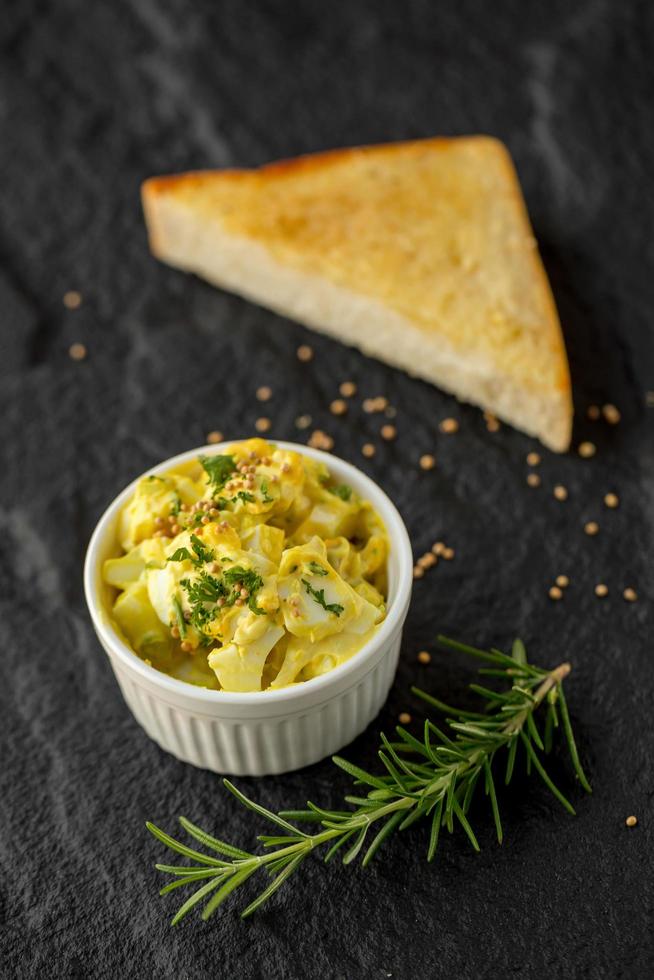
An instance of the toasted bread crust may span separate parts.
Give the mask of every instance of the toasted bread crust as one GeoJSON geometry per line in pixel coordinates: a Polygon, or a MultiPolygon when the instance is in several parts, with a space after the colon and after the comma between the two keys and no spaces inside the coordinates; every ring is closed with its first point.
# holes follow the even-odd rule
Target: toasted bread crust
{"type": "Polygon", "coordinates": [[[568,365],[554,300],[538,252],[513,163],[504,145],[491,137],[435,139],[331,151],[268,164],[255,170],[200,171],[148,179],[141,188],[152,252],[167,262],[193,271],[402,366],[441,385],[540,436],[551,447],[562,451],[569,445],[572,411],[568,365]],[[414,364],[394,352],[402,342],[400,322],[427,345],[451,351],[459,363],[467,357],[476,369],[454,387],[446,384],[435,357],[424,357],[412,343],[414,364]],[[374,351],[365,326],[350,326],[342,295],[349,295],[358,306],[365,299],[378,319],[386,308],[398,334],[387,350],[374,351]],[[323,295],[319,311],[295,299],[293,288],[317,289],[322,279],[330,282],[344,326],[334,325],[323,295]],[[521,404],[516,414],[497,405],[506,401],[488,394],[500,386],[526,394],[509,400],[521,404]],[[295,284],[281,296],[268,273],[268,258],[275,269],[287,271],[295,284]],[[238,244],[239,261],[252,263],[251,276],[243,275],[227,254],[230,242],[238,244]],[[530,390],[532,403],[543,419],[530,418],[530,390]],[[257,287],[257,268],[266,265],[261,285],[257,287]]]}

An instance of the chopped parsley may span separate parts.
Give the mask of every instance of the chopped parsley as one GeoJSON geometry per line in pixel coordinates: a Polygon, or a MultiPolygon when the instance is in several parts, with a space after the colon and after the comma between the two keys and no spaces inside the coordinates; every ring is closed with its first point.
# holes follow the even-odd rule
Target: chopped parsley
{"type": "Polygon", "coordinates": [[[221,579],[211,575],[204,571],[201,571],[198,579],[192,581],[188,579],[181,580],[181,584],[187,593],[189,600],[192,604],[203,603],[215,603],[221,598],[226,598],[228,591],[225,585],[221,579]]]}
{"type": "Polygon", "coordinates": [[[319,576],[328,576],[328,571],[324,567],[315,561],[308,562],[308,567],[312,574],[319,576]]]}
{"type": "Polygon", "coordinates": [[[260,490],[262,495],[262,499],[264,503],[268,503],[273,502],[274,498],[269,495],[268,484],[266,480],[262,480],[260,486],[260,490]]]}
{"type": "Polygon", "coordinates": [[[200,461],[208,477],[214,496],[222,490],[231,475],[236,469],[236,461],[234,456],[227,454],[218,454],[210,456],[201,456],[200,461]]]}
{"type": "Polygon", "coordinates": [[[301,579],[302,584],[304,585],[307,592],[313,599],[327,611],[333,613],[338,617],[344,610],[344,606],[338,603],[327,603],[325,599],[324,590],[325,589],[315,590],[307,580],[301,579]]]}
{"type": "Polygon", "coordinates": [[[179,596],[176,594],[173,598],[173,607],[179,631],[180,637],[183,641],[187,634],[187,628],[179,596]]]}
{"type": "Polygon", "coordinates": [[[246,503],[256,502],[256,499],[254,495],[246,491],[238,491],[236,495],[232,499],[232,501],[239,499],[246,503]]]}
{"type": "Polygon", "coordinates": [[[345,484],[341,484],[339,485],[327,487],[327,490],[332,494],[344,501],[350,501],[352,494],[352,487],[345,484]]]}
{"type": "MultiPolygon", "coordinates": [[[[251,569],[246,569],[241,566],[235,566],[223,572],[223,579],[227,585],[234,587],[244,588],[249,592],[248,604],[248,608],[257,615],[265,615],[265,610],[258,606],[256,602],[255,593],[263,586],[263,579],[258,573],[251,569]]],[[[238,592],[234,591],[228,600],[227,604],[231,605],[238,596],[238,592]]]]}
{"type": "Polygon", "coordinates": [[[171,516],[178,516],[180,512],[182,504],[182,500],[179,494],[175,493],[173,503],[171,507],[171,516]]]}
{"type": "Polygon", "coordinates": [[[191,623],[201,632],[215,617],[218,609],[217,604],[222,599],[221,607],[232,607],[240,597],[240,589],[245,588],[249,594],[247,602],[248,608],[257,615],[265,615],[266,611],[257,605],[255,593],[263,586],[263,579],[253,569],[246,569],[241,566],[235,566],[224,571],[221,576],[210,575],[205,571],[201,571],[198,579],[193,580],[185,579],[180,582],[186,593],[191,604],[191,623]]]}
{"type": "Polygon", "coordinates": [[[177,562],[186,560],[190,560],[195,567],[198,567],[205,563],[213,560],[214,556],[213,551],[205,546],[205,545],[197,535],[192,534],[190,539],[193,547],[193,554],[185,547],[178,548],[172,555],[168,556],[166,560],[177,562]]]}

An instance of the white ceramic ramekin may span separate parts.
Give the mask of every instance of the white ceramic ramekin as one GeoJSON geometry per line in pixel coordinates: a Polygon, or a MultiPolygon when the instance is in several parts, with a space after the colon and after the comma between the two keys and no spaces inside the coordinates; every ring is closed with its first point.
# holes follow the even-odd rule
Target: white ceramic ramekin
{"type": "MultiPolygon", "coordinates": [[[[385,701],[396,671],[403,625],[408,609],[412,583],[412,552],[406,528],[396,508],[382,490],[357,468],[327,453],[292,443],[276,442],[280,446],[326,462],[332,475],[372,503],[386,525],[390,540],[388,612],[373,639],[345,663],[317,678],[281,690],[250,693],[233,693],[199,688],[168,676],[147,665],[119,638],[108,613],[111,592],[102,582],[101,570],[104,560],[119,553],[116,537],[119,512],[135,489],[136,480],[115,499],[102,516],[89,542],[84,571],[85,595],[95,630],[110,660],[123,695],[136,720],[161,747],[178,758],[214,772],[244,775],[262,775],[295,770],[333,754],[357,736],[374,718],[385,701]]],[[[191,450],[159,464],[144,474],[164,472],[191,458],[225,451],[229,443],[191,450]]]]}

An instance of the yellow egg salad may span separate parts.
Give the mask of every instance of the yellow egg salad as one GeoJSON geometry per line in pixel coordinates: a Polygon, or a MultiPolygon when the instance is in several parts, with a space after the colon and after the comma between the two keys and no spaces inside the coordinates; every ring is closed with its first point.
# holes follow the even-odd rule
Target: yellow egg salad
{"type": "Polygon", "coordinates": [[[369,502],[358,497],[351,487],[334,482],[326,465],[258,438],[227,445],[220,453],[185,462],[166,474],[143,477],[119,517],[118,539],[124,553],[103,563],[104,582],[119,591],[110,610],[115,626],[139,656],[158,670],[193,684],[235,692],[274,690],[311,679],[346,661],[371,638],[386,613],[388,538],[382,521],[369,502]]]}

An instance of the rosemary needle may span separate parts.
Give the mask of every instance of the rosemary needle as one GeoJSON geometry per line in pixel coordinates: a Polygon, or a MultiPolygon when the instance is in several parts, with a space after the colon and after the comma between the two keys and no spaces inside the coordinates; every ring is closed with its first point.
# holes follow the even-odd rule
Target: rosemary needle
{"type": "Polygon", "coordinates": [[[549,671],[529,664],[523,642],[515,640],[511,657],[498,650],[485,651],[439,636],[441,644],[493,665],[479,670],[482,675],[503,678],[510,686],[501,692],[475,683],[469,686],[485,703],[485,711],[458,711],[415,687],[414,694],[445,715],[446,731],[427,718],[421,740],[400,726],[396,730],[399,741],[391,742],[382,734],[378,755],[384,771],[374,775],[337,756],[332,761],[352,778],[358,793],[344,797],[350,809],[328,810],[309,802],[306,809],[274,813],[246,797],[226,778],[223,785],[246,807],[276,826],[278,834],[258,836],[263,852],[253,854],[213,837],[182,816],[180,822],[184,831],[208,853],[184,845],[148,821],[147,828],[166,847],[195,863],[188,865],[156,865],[157,869],[175,877],[160,890],[162,895],[186,885],[200,885],[179,909],[171,922],[175,924],[206,899],[201,918],[207,920],[226,899],[258,871],[265,869],[273,879],[240,915],[250,916],[279,889],[313,851],[326,846],[325,863],[339,852],[346,866],[360,857],[364,868],[389,836],[423,818],[431,821],[427,860],[435,858],[442,828],[452,832],[459,825],[476,851],[480,846],[467,816],[477,787],[482,784],[489,803],[499,844],[503,837],[493,764],[498,753],[507,749],[503,783],[512,781],[518,749],[522,746],[528,773],[534,771],[569,813],[575,814],[573,806],[552,781],[541,760],[550,749],[555,729],[563,729],[571,762],[582,788],[591,791],[579,757],[561,684],[572,668],[566,662],[549,671]],[[544,733],[540,732],[535,719],[536,712],[545,714],[544,733]],[[296,824],[319,825],[314,834],[303,831],[296,824]]]}

